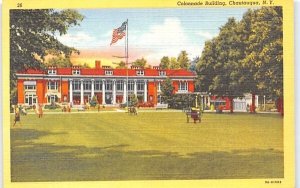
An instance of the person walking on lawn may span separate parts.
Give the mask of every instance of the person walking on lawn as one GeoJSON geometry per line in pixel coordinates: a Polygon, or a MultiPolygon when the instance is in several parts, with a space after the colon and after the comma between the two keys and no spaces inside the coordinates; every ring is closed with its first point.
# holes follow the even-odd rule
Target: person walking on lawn
{"type": "Polygon", "coordinates": [[[38,113],[38,117],[41,118],[42,118],[43,114],[43,112],[42,105],[39,105],[38,113]]]}
{"type": "Polygon", "coordinates": [[[13,126],[15,126],[17,122],[20,122],[20,126],[22,126],[20,119],[20,111],[18,106],[16,104],[14,108],[15,116],[14,122],[13,126]]]}

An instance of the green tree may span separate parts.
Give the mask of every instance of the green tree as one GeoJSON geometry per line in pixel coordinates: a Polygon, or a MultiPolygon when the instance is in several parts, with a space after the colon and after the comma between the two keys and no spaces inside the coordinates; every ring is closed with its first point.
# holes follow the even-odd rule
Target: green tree
{"type": "Polygon", "coordinates": [[[164,56],[161,60],[160,65],[159,63],[160,68],[165,69],[169,69],[170,65],[170,60],[168,56],[164,56]]]}
{"type": "MultiPolygon", "coordinates": [[[[223,95],[230,96],[231,98],[242,95],[245,93],[252,93],[253,105],[255,103],[255,94],[262,94],[271,96],[274,98],[282,97],[283,93],[283,76],[282,41],[282,7],[262,7],[261,9],[249,10],[245,13],[240,23],[231,17],[226,24],[220,28],[220,32],[218,36],[211,40],[206,42],[204,49],[196,67],[198,75],[197,84],[196,88],[202,91],[208,91],[215,95],[223,95]]],[[[255,104],[253,107],[252,111],[255,111],[255,104]]]]}
{"type": "Polygon", "coordinates": [[[46,61],[45,60],[45,65],[48,66],[55,66],[53,67],[61,68],[72,67],[72,62],[71,64],[70,58],[65,58],[61,56],[57,57],[54,57],[46,61]]]}
{"type": "Polygon", "coordinates": [[[147,63],[146,59],[142,58],[140,59],[138,59],[133,62],[132,63],[133,66],[145,67],[147,63]]]}
{"type": "Polygon", "coordinates": [[[170,69],[180,69],[180,65],[176,58],[177,57],[171,57],[170,60],[170,69]]]}
{"type": "Polygon", "coordinates": [[[117,66],[116,68],[118,69],[122,69],[126,68],[126,63],[124,61],[120,61],[117,66]]]}
{"type": "Polygon", "coordinates": [[[32,68],[36,69],[45,67],[43,63],[46,55],[50,54],[59,55],[64,55],[68,58],[73,52],[78,53],[80,52],[74,48],[66,46],[56,39],[55,34],[63,35],[67,33],[68,28],[79,24],[83,20],[83,16],[74,10],[69,10],[69,9],[60,11],[51,9],[29,9],[27,10],[24,9],[20,10],[11,10],[10,13],[10,77],[11,99],[11,103],[16,103],[16,93],[14,88],[16,87],[16,77],[15,73],[22,70],[32,68]]]}
{"type": "Polygon", "coordinates": [[[200,60],[199,56],[195,57],[190,63],[190,65],[189,70],[193,72],[196,72],[196,65],[199,60],[200,60]]]}
{"type": "Polygon", "coordinates": [[[78,65],[82,68],[91,68],[89,64],[85,62],[84,64],[80,65],[78,65]]]}
{"type": "Polygon", "coordinates": [[[233,98],[236,97],[243,96],[243,92],[240,88],[240,80],[241,75],[239,62],[244,58],[243,43],[240,39],[238,24],[234,18],[229,18],[227,23],[221,27],[219,35],[216,41],[216,50],[217,54],[216,62],[214,65],[214,71],[218,73],[214,76],[213,81],[209,88],[211,92],[219,96],[224,96],[222,95],[228,96],[231,102],[231,112],[233,112],[233,98]]]}
{"type": "MultiPolygon", "coordinates": [[[[253,105],[255,99],[254,95],[256,94],[267,95],[274,99],[283,98],[283,47],[282,43],[283,39],[282,20],[282,7],[262,7],[262,8],[254,11],[250,10],[245,14],[241,22],[243,29],[243,34],[245,38],[246,47],[245,50],[246,56],[242,62],[242,66],[244,74],[244,90],[248,92],[252,93],[253,105]]],[[[256,110],[254,104],[252,111],[256,110]]]]}
{"type": "Polygon", "coordinates": [[[130,106],[132,106],[137,107],[138,103],[138,99],[136,95],[135,94],[131,94],[133,95],[130,95],[130,104],[129,102],[130,106]]]}
{"type": "Polygon", "coordinates": [[[190,61],[188,57],[188,55],[186,51],[181,51],[177,59],[178,62],[180,66],[180,68],[188,70],[189,66],[189,61],[190,61]]]}
{"type": "Polygon", "coordinates": [[[174,95],[173,92],[174,88],[172,82],[170,78],[166,78],[166,79],[163,83],[162,81],[161,87],[162,97],[165,103],[166,101],[168,104],[172,102],[173,96],[174,95]]]}
{"type": "Polygon", "coordinates": [[[253,79],[255,85],[248,89],[249,91],[253,90],[260,94],[266,94],[274,98],[279,97],[283,95],[283,47],[282,42],[283,42],[282,19],[282,7],[264,7],[245,16],[245,21],[244,25],[250,27],[251,31],[248,35],[247,46],[246,50],[247,56],[243,61],[244,69],[248,69],[255,73],[253,79]],[[250,23],[246,23],[246,21],[250,21],[250,23]]]}
{"type": "Polygon", "coordinates": [[[196,65],[196,71],[198,76],[196,80],[196,91],[209,92],[211,92],[210,87],[210,86],[213,82],[213,78],[217,75],[218,71],[215,71],[214,65],[217,60],[216,42],[216,38],[213,39],[205,42],[205,45],[200,58],[196,65]]]}

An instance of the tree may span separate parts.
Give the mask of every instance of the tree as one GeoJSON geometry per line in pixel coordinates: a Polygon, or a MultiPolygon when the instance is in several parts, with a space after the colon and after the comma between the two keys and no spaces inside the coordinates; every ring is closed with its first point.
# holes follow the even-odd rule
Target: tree
{"type": "Polygon", "coordinates": [[[212,92],[210,90],[210,86],[213,82],[213,78],[217,75],[219,70],[217,71],[216,71],[214,66],[216,61],[217,61],[216,41],[217,39],[215,38],[213,39],[205,42],[205,45],[200,58],[196,65],[196,71],[198,76],[196,80],[196,91],[208,92],[212,92]]]}
{"type": "Polygon", "coordinates": [[[165,69],[169,69],[170,65],[170,60],[168,56],[164,56],[161,60],[161,63],[159,64],[160,68],[165,69]]]}
{"type": "Polygon", "coordinates": [[[161,90],[162,94],[161,92],[164,101],[168,103],[171,103],[172,99],[174,94],[173,93],[174,88],[172,82],[170,78],[165,78],[167,79],[163,82],[162,82],[161,86],[161,90]]]}
{"type": "Polygon", "coordinates": [[[124,61],[120,61],[117,66],[116,69],[122,69],[126,68],[126,63],[124,61]]]}
{"type": "Polygon", "coordinates": [[[170,60],[170,69],[180,69],[180,65],[177,60],[176,57],[171,57],[170,60]]]}
{"type": "Polygon", "coordinates": [[[196,87],[203,91],[208,91],[215,95],[226,95],[232,98],[247,93],[252,93],[252,112],[255,112],[255,94],[266,94],[275,98],[282,97],[283,93],[283,76],[282,41],[282,7],[263,7],[260,9],[252,10],[250,9],[245,13],[241,21],[237,22],[234,18],[230,18],[226,24],[220,28],[220,34],[211,40],[206,42],[201,57],[196,66],[198,75],[197,83],[196,87]]]}
{"type": "Polygon", "coordinates": [[[189,59],[186,51],[181,51],[177,59],[178,62],[180,66],[180,68],[188,70],[189,66],[189,61],[190,61],[189,59]]]}
{"type": "Polygon", "coordinates": [[[130,104],[129,102],[130,106],[136,107],[138,103],[138,99],[136,95],[135,94],[131,94],[133,95],[130,95],[130,104]]]}
{"type": "Polygon", "coordinates": [[[190,63],[190,65],[189,70],[193,72],[196,72],[196,65],[199,60],[200,60],[199,56],[195,57],[190,63]]]}
{"type": "Polygon", "coordinates": [[[72,62],[71,64],[70,58],[65,58],[61,56],[57,57],[54,57],[46,61],[45,64],[47,66],[55,66],[53,67],[61,68],[72,67],[72,62]]]}
{"type": "Polygon", "coordinates": [[[146,59],[142,58],[140,59],[138,59],[133,62],[132,63],[133,66],[145,67],[147,63],[146,59]]]}
{"type": "Polygon", "coordinates": [[[85,62],[84,64],[80,65],[78,65],[82,68],[91,68],[89,64],[85,62]]]}
{"type": "Polygon", "coordinates": [[[83,20],[83,16],[75,10],[64,10],[60,11],[51,9],[31,9],[27,10],[24,9],[20,10],[11,10],[10,13],[10,76],[11,80],[10,84],[11,92],[11,103],[16,103],[16,93],[14,89],[16,86],[16,71],[25,70],[31,68],[37,69],[45,67],[43,63],[46,55],[50,54],[59,55],[64,55],[68,58],[73,52],[78,53],[80,52],[74,48],[69,47],[61,43],[55,36],[55,34],[63,35],[67,33],[68,28],[79,24],[83,20]]]}
{"type": "Polygon", "coordinates": [[[283,38],[282,23],[282,7],[264,7],[259,11],[255,12],[256,16],[251,26],[252,32],[249,37],[248,48],[246,49],[249,56],[245,61],[246,65],[255,67],[251,69],[256,69],[255,79],[258,84],[258,90],[263,91],[273,96],[279,96],[283,94],[283,47],[282,42],[283,38]]]}
{"type": "MultiPolygon", "coordinates": [[[[282,43],[283,39],[282,20],[282,7],[261,7],[263,8],[253,11],[250,10],[245,14],[241,23],[244,29],[245,42],[247,47],[245,48],[246,58],[242,62],[243,72],[245,72],[244,85],[245,90],[252,93],[253,104],[255,99],[254,94],[260,94],[267,95],[274,99],[283,99],[283,47],[282,43]]],[[[252,111],[255,112],[255,106],[252,104],[252,111]]]]}

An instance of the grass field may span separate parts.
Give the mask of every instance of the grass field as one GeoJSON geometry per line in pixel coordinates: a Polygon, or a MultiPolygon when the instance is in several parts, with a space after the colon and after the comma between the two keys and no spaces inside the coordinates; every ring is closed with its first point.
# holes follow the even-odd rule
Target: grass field
{"type": "Polygon", "coordinates": [[[283,177],[283,120],[281,116],[272,114],[204,114],[202,124],[186,123],[185,113],[179,112],[141,112],[136,116],[132,116],[125,113],[115,112],[102,112],[96,113],[45,114],[43,118],[38,118],[34,114],[21,117],[22,127],[11,127],[11,177],[13,182],[24,181],[52,181],[105,180],[150,180],[173,179],[205,179],[228,178],[278,178],[283,177]]]}

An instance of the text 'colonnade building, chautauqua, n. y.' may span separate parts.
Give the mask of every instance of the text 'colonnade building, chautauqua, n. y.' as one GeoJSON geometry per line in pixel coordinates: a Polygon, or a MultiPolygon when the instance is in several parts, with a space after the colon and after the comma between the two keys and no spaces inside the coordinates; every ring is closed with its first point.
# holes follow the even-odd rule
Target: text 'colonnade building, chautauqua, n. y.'
{"type": "Polygon", "coordinates": [[[144,68],[133,66],[129,69],[114,69],[109,66],[101,66],[101,61],[95,61],[95,68],[83,68],[76,66],[69,68],[62,68],[50,67],[46,70],[35,70],[31,69],[17,73],[18,104],[24,105],[47,104],[54,102],[63,103],[69,103],[75,105],[86,104],[95,95],[99,104],[113,104],[126,103],[128,94],[130,96],[135,94],[140,102],[147,102],[155,104],[160,103],[161,84],[166,78],[170,78],[174,88],[173,93],[194,93],[194,80],[196,77],[195,73],[190,71],[181,69],[177,70],[161,69],[157,66],[153,66],[153,68],[144,68]]]}

